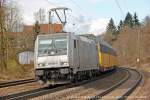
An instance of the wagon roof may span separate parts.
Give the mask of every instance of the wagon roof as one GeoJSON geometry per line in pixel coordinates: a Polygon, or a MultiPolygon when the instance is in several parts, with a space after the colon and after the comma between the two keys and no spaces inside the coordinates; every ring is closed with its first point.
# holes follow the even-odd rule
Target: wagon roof
{"type": "Polygon", "coordinates": [[[112,46],[101,37],[97,37],[96,40],[98,42],[101,44],[106,46],[114,50],[115,51],[116,51],[112,46]]]}

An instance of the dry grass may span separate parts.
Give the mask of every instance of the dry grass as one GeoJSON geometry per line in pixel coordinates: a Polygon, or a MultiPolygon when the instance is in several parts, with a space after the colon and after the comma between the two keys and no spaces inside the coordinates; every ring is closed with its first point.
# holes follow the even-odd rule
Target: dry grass
{"type": "Polygon", "coordinates": [[[122,31],[119,35],[117,40],[114,42],[113,43],[113,47],[116,48],[118,57],[118,61],[119,65],[127,67],[130,67],[141,70],[141,71],[143,74],[143,79],[140,85],[133,93],[128,99],[137,100],[149,100],[150,98],[150,93],[149,91],[150,87],[149,82],[150,84],[150,25],[146,25],[139,29],[140,28],[132,29],[126,29],[122,31]],[[140,62],[136,62],[137,58],[140,58],[140,62]],[[139,98],[142,97],[144,98],[139,98]],[[138,37],[139,35],[139,39],[138,37]]]}
{"type": "Polygon", "coordinates": [[[116,48],[117,52],[119,65],[133,66],[137,66],[138,63],[136,62],[137,58],[140,58],[140,64],[148,63],[150,59],[150,30],[148,30],[146,26],[145,27],[132,29],[128,28],[125,29],[121,32],[120,33],[117,40],[114,42],[113,43],[113,47],[116,48]]]}
{"type": "Polygon", "coordinates": [[[7,69],[1,71],[0,76],[0,82],[7,81],[9,81],[21,79],[33,78],[34,76],[33,68],[33,64],[31,65],[22,65],[18,64],[15,60],[9,59],[7,63],[8,66],[7,69]]]}

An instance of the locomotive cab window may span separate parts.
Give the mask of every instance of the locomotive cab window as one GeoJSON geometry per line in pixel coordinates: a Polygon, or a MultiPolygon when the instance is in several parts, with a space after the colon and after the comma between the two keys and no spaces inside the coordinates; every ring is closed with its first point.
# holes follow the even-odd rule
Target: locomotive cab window
{"type": "Polygon", "coordinates": [[[74,48],[76,48],[77,42],[76,44],[77,40],[74,40],[74,48]]]}
{"type": "Polygon", "coordinates": [[[66,55],[67,53],[67,38],[65,37],[57,37],[53,38],[39,38],[38,43],[38,56],[47,56],[62,55],[66,55]]]}

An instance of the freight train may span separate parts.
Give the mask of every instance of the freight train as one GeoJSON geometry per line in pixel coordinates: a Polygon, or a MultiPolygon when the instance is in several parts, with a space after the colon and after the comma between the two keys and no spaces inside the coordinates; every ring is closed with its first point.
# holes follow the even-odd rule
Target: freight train
{"type": "Polygon", "coordinates": [[[60,84],[68,82],[72,83],[77,82],[83,80],[87,78],[91,78],[103,72],[114,69],[117,64],[116,57],[116,52],[114,48],[113,48],[106,42],[101,39],[97,39],[95,36],[91,35],[77,35],[69,33],[65,33],[61,32],[63,33],[50,34],[38,35],[35,42],[35,58],[34,62],[35,68],[35,76],[37,80],[43,83],[54,84],[60,84]]]}

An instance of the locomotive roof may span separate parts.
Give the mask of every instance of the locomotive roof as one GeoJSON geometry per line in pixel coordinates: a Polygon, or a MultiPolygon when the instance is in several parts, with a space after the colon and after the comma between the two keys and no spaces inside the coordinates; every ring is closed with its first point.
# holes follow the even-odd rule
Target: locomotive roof
{"type": "Polygon", "coordinates": [[[111,49],[115,51],[116,51],[111,45],[102,38],[102,36],[100,36],[96,37],[95,35],[91,34],[86,34],[82,35],[79,36],[81,36],[88,37],[86,38],[91,39],[97,42],[98,42],[103,45],[106,46],[111,49]]]}
{"type": "Polygon", "coordinates": [[[66,32],[62,33],[56,33],[48,34],[44,33],[37,36],[41,37],[52,36],[64,35],[67,35],[69,33],[64,33],[66,32]]]}
{"type": "MultiPolygon", "coordinates": [[[[91,34],[84,34],[82,35],[78,35],[81,40],[91,43],[95,41],[96,42],[98,42],[103,45],[106,46],[111,49],[115,51],[116,51],[109,43],[104,40],[101,36],[97,37],[95,35],[91,34]]],[[[46,34],[38,35],[40,37],[55,36],[64,35],[70,34],[68,33],[55,33],[57,34],[53,33],[55,34],[46,34]]]]}
{"type": "Polygon", "coordinates": [[[83,41],[90,43],[94,43],[96,42],[92,39],[87,38],[83,36],[79,35],[79,38],[83,41]]]}

